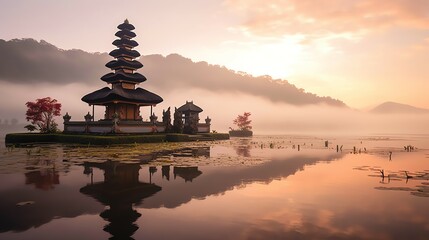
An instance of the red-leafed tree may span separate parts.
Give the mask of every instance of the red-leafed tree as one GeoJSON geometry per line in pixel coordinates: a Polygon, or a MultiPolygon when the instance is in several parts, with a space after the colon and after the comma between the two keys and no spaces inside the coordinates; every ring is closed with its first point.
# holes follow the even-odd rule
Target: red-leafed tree
{"type": "Polygon", "coordinates": [[[250,112],[244,112],[244,114],[242,115],[238,115],[238,116],[233,122],[240,130],[245,131],[250,131],[252,128],[252,126],[250,125],[252,121],[248,119],[251,114],[250,112]]]}
{"type": "Polygon", "coordinates": [[[32,122],[30,123],[38,129],[43,133],[49,133],[58,131],[57,125],[54,120],[54,116],[60,116],[61,104],[55,99],[48,97],[38,99],[34,102],[27,102],[26,105],[28,108],[26,114],[26,120],[32,122]]]}

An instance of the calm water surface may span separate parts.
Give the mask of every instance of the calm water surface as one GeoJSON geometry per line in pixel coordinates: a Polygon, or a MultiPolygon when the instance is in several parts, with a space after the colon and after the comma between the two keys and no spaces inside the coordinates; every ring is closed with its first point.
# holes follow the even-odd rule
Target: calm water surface
{"type": "Polygon", "coordinates": [[[40,145],[0,148],[0,239],[283,239],[429,239],[429,136],[422,135],[322,138],[306,136],[257,136],[250,139],[235,138],[228,141],[175,144],[153,144],[104,147],[86,146],[40,145]],[[415,147],[410,152],[403,148],[409,145],[415,147]],[[325,148],[325,140],[329,141],[325,148]]]}

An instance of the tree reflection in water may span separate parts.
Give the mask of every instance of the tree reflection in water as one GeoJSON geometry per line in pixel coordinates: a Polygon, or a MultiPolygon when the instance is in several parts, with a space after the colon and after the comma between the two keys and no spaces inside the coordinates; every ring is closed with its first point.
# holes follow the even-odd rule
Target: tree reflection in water
{"type": "Polygon", "coordinates": [[[32,183],[37,189],[48,190],[53,189],[54,185],[58,185],[60,183],[59,178],[59,172],[54,169],[41,169],[43,170],[29,172],[25,173],[25,184],[31,185],[32,183]]]}
{"type": "Polygon", "coordinates": [[[139,175],[140,165],[137,163],[130,164],[111,161],[107,161],[102,163],[84,163],[85,167],[95,167],[104,170],[104,181],[90,184],[80,189],[81,193],[91,196],[104,205],[109,206],[109,210],[108,208],[99,215],[110,223],[104,227],[104,231],[108,232],[112,235],[112,239],[132,239],[131,237],[139,227],[135,223],[137,219],[142,215],[133,209],[133,204],[140,204],[142,200],[151,196],[162,189],[161,187],[149,183],[139,182],[139,175]]]}
{"type": "Polygon", "coordinates": [[[238,145],[235,145],[234,148],[238,156],[247,157],[251,157],[250,151],[251,149],[251,138],[241,138],[238,143],[238,145]]]}
{"type": "MultiPolygon", "coordinates": [[[[45,190],[49,190],[54,189],[54,185],[60,184],[59,178],[59,173],[55,167],[54,161],[50,159],[42,159],[38,158],[27,160],[25,169],[30,171],[25,173],[25,184],[29,185],[33,185],[38,189],[45,190]]],[[[27,152],[31,152],[31,148],[29,151],[27,148],[27,152]]],[[[68,170],[68,168],[65,169],[68,170]]]]}

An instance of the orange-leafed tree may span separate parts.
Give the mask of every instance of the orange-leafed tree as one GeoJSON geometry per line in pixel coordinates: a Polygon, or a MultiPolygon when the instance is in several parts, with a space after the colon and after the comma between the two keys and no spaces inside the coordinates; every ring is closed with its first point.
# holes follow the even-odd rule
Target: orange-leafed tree
{"type": "Polygon", "coordinates": [[[26,116],[26,120],[30,122],[35,127],[43,133],[49,133],[58,131],[57,126],[54,120],[54,116],[60,116],[61,107],[61,103],[56,100],[49,97],[38,99],[34,102],[26,102],[27,109],[26,116]]]}
{"type": "Polygon", "coordinates": [[[252,126],[250,125],[252,121],[248,119],[251,114],[250,112],[244,112],[244,114],[242,115],[238,115],[236,119],[233,120],[233,122],[240,130],[245,131],[250,131],[252,128],[252,126]]]}

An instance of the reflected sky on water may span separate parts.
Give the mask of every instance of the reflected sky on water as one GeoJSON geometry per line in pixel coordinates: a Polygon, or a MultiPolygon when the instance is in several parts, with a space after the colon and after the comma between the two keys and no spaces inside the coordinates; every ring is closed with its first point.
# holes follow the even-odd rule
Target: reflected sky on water
{"type": "Polygon", "coordinates": [[[171,146],[152,145],[152,151],[148,151],[148,145],[117,146],[112,148],[84,146],[38,145],[2,149],[0,168],[0,239],[168,239],[423,239],[429,235],[429,156],[427,136],[387,136],[323,138],[304,136],[257,136],[250,139],[235,138],[229,141],[197,143],[171,146]],[[404,146],[414,146],[413,151],[407,151],[404,146]],[[337,151],[337,145],[343,146],[342,151],[337,151]]]}

